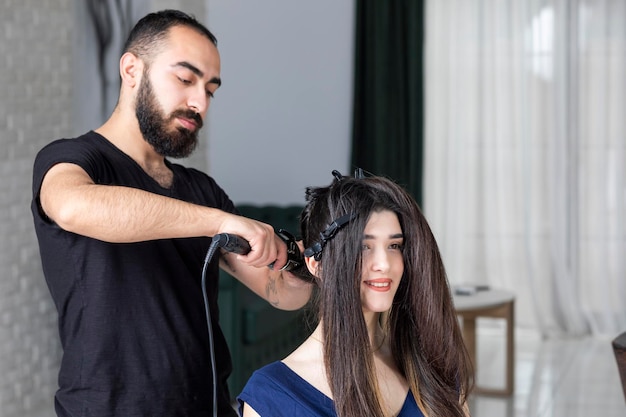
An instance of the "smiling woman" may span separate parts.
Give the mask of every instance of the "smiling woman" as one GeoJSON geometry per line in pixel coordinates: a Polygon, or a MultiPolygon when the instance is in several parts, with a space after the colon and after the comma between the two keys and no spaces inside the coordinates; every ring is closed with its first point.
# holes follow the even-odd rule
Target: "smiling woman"
{"type": "Polygon", "coordinates": [[[319,288],[315,307],[319,320],[317,327],[306,341],[285,359],[268,365],[255,372],[238,398],[241,411],[245,417],[345,416],[406,416],[443,415],[460,417],[468,415],[466,400],[473,383],[471,364],[460,333],[444,268],[435,239],[415,200],[402,188],[391,180],[380,177],[346,177],[334,171],[335,180],[327,187],[307,187],[307,203],[300,217],[306,265],[319,288]]]}
{"type": "Polygon", "coordinates": [[[376,313],[382,313],[388,311],[391,307],[404,271],[402,249],[403,237],[397,214],[389,210],[383,210],[379,212],[373,212],[365,227],[362,246],[362,275],[361,300],[363,311],[366,317],[366,323],[376,319],[376,313]]]}

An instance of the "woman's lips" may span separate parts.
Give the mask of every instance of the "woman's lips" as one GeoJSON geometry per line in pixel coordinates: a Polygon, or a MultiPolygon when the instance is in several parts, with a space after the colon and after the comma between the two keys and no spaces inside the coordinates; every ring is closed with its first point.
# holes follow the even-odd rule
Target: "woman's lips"
{"type": "Polygon", "coordinates": [[[365,280],[364,283],[370,289],[375,290],[373,291],[384,292],[388,291],[392,288],[391,287],[392,280],[388,278],[378,278],[380,279],[375,279],[365,280]]]}

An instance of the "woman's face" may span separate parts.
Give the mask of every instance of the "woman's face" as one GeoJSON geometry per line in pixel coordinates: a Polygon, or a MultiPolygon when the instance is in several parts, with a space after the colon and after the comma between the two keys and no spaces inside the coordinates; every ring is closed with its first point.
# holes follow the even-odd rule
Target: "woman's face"
{"type": "Polygon", "coordinates": [[[361,302],[364,313],[372,312],[377,313],[384,312],[390,309],[396,292],[403,274],[404,267],[402,250],[404,241],[402,230],[397,215],[391,211],[386,210],[372,213],[364,231],[362,243],[362,259],[361,302]]]}

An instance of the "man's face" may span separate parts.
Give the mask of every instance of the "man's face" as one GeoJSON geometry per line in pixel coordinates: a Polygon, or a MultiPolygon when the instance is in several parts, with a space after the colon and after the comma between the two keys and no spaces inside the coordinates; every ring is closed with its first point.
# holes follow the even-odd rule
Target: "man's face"
{"type": "Polygon", "coordinates": [[[201,116],[191,109],[176,109],[169,114],[165,114],[153,90],[148,72],[144,71],[137,95],[135,112],[139,123],[140,130],[144,138],[155,150],[159,154],[165,157],[182,158],[189,156],[197,146],[197,134],[203,123],[201,116]],[[192,130],[179,125],[175,125],[176,118],[182,118],[193,120],[198,126],[192,130]]]}
{"type": "Polygon", "coordinates": [[[214,93],[221,84],[220,73],[220,58],[216,47],[210,40],[192,29],[184,27],[172,27],[169,32],[163,50],[153,56],[149,64],[143,68],[142,75],[136,94],[135,111],[143,137],[160,156],[178,158],[189,156],[197,146],[198,134],[214,93]]]}

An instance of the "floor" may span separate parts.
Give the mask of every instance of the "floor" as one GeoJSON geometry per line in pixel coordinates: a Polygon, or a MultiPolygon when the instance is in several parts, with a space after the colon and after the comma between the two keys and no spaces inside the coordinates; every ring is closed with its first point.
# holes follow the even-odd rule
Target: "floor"
{"type": "MultiPolygon", "coordinates": [[[[473,395],[470,400],[471,417],[592,417],[626,417],[626,401],[623,394],[616,363],[611,344],[611,338],[596,337],[552,339],[544,340],[532,331],[517,329],[515,335],[516,340],[515,365],[516,370],[514,395],[508,398],[503,398],[473,395]]],[[[477,328],[477,381],[481,386],[494,387],[502,386],[504,382],[504,329],[489,325],[477,328]]]]}

